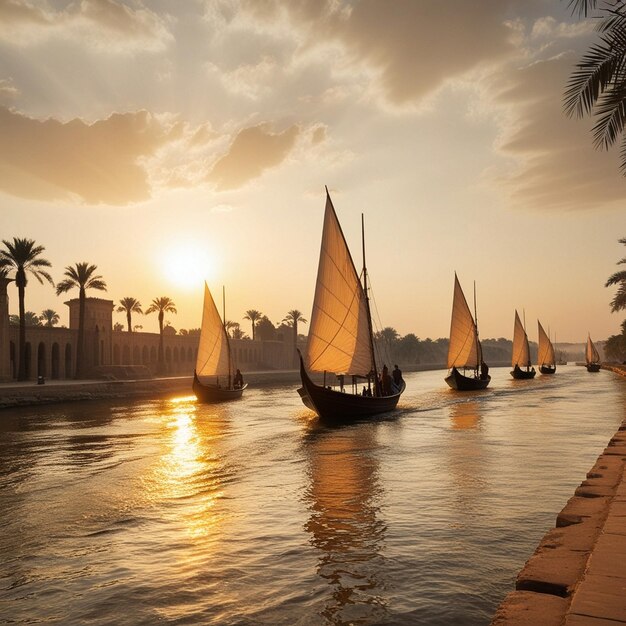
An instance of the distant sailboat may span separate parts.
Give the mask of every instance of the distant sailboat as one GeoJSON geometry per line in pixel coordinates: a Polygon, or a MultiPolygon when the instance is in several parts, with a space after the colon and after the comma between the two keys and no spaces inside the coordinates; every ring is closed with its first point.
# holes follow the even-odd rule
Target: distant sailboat
{"type": "Polygon", "coordinates": [[[395,408],[405,385],[403,379],[397,388],[384,368],[382,380],[378,381],[378,371],[374,353],[371,316],[367,291],[367,272],[365,264],[365,247],[363,234],[363,285],[356,270],[330,197],[326,189],[326,204],[317,279],[306,352],[306,365],[300,353],[300,368],[302,387],[298,391],[304,404],[324,419],[342,421],[361,418],[389,411],[395,408]],[[337,374],[340,390],[335,390],[326,386],[326,372],[337,374]],[[324,373],[324,386],[315,385],[306,370],[324,373]],[[345,377],[352,380],[352,393],[346,392],[344,386],[345,377]],[[357,379],[367,384],[362,393],[358,394],[357,379]]]}
{"type": "Polygon", "coordinates": [[[538,345],[538,363],[541,374],[554,374],[556,371],[556,360],[553,345],[548,336],[545,332],[539,320],[538,321],[538,336],[539,340],[538,345]]]}
{"type": "Polygon", "coordinates": [[[209,403],[226,401],[240,398],[247,384],[235,386],[235,374],[228,335],[208,287],[205,282],[203,314],[196,366],[194,371],[193,390],[198,400],[209,403]]]}
{"type": "Polygon", "coordinates": [[[599,354],[589,335],[588,336],[585,355],[586,365],[588,372],[598,372],[601,366],[601,362],[599,354]]]}
{"type": "Polygon", "coordinates": [[[478,336],[477,325],[472,315],[455,272],[455,281],[452,314],[447,366],[451,370],[445,381],[451,388],[461,391],[485,389],[488,385],[491,379],[488,373],[488,368],[482,359],[482,348],[478,336]],[[471,376],[465,376],[467,370],[473,371],[471,376]],[[463,368],[463,373],[459,372],[459,368],[463,368]]]}
{"type": "Polygon", "coordinates": [[[513,342],[512,365],[514,369],[510,372],[514,379],[533,379],[536,373],[535,369],[531,365],[529,345],[526,332],[517,312],[515,310],[514,337],[513,342]]]}

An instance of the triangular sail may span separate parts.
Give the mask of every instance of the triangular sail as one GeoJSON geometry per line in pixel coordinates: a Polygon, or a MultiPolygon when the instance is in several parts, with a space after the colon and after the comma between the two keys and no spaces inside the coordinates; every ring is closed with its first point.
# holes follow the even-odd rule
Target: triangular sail
{"type": "Polygon", "coordinates": [[[372,344],[370,337],[368,312],[365,294],[341,229],[329,195],[327,197],[315,294],[308,339],[306,364],[309,370],[319,372],[326,371],[342,374],[367,376],[373,366],[372,344]]]}
{"type": "Polygon", "coordinates": [[[529,346],[527,336],[518,314],[515,310],[515,319],[513,345],[512,364],[513,368],[516,365],[526,367],[531,366],[529,346]]]}
{"type": "Polygon", "coordinates": [[[585,355],[587,364],[592,363],[600,363],[600,357],[598,352],[589,335],[588,334],[588,338],[585,355]]]}
{"type": "Polygon", "coordinates": [[[230,367],[228,337],[216,306],[208,287],[205,282],[203,314],[196,366],[196,372],[198,376],[231,376],[230,367]]]}
{"type": "Polygon", "coordinates": [[[480,361],[480,346],[478,339],[476,325],[467,303],[456,274],[455,281],[449,346],[447,364],[447,368],[478,368],[480,361]]]}
{"type": "Polygon", "coordinates": [[[538,321],[538,365],[547,365],[552,366],[556,364],[553,345],[548,336],[545,332],[539,320],[538,321]]]}

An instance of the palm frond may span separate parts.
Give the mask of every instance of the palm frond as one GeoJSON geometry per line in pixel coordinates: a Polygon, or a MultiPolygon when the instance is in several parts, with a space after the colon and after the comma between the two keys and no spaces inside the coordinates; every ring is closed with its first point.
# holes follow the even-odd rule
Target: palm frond
{"type": "Polygon", "coordinates": [[[596,9],[597,4],[597,0],[568,0],[568,7],[572,9],[572,14],[576,13],[580,16],[586,17],[592,10],[596,9]]]}
{"type": "Polygon", "coordinates": [[[73,279],[69,278],[57,283],[56,289],[56,294],[59,295],[68,291],[73,288],[78,286],[77,282],[73,279]]]}
{"type": "Polygon", "coordinates": [[[626,309],[626,283],[622,283],[619,288],[615,296],[611,302],[611,312],[615,312],[626,309]]]}
{"type": "Polygon", "coordinates": [[[625,283],[626,285],[626,271],[621,271],[615,273],[611,275],[605,284],[605,288],[616,284],[625,283]]]}

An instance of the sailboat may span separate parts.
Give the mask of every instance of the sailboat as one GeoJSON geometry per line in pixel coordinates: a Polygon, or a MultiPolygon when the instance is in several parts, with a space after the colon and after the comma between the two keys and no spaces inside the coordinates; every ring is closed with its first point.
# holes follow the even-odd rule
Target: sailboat
{"type": "Polygon", "coordinates": [[[240,398],[247,384],[235,385],[234,367],[228,335],[208,287],[205,282],[203,313],[196,365],[192,388],[199,401],[210,403],[221,402],[240,398]]]}
{"type": "Polygon", "coordinates": [[[553,345],[543,328],[539,320],[538,321],[538,336],[539,340],[538,345],[538,361],[539,369],[542,374],[554,374],[556,371],[556,360],[553,345]]]}
{"type": "Polygon", "coordinates": [[[514,369],[510,372],[514,379],[533,379],[536,373],[534,367],[531,368],[531,364],[529,346],[527,334],[516,310],[515,312],[514,335],[513,342],[512,365],[514,369]]]}
{"type": "Polygon", "coordinates": [[[600,356],[588,333],[588,337],[585,354],[586,365],[588,372],[599,372],[601,365],[600,356]]]}
{"type": "Polygon", "coordinates": [[[306,363],[299,351],[302,386],[298,391],[304,404],[324,419],[332,421],[347,421],[367,417],[393,410],[406,386],[403,379],[395,386],[385,366],[379,381],[373,341],[371,315],[367,287],[367,272],[365,262],[365,240],[362,232],[363,261],[362,282],[353,261],[329,194],[326,188],[326,202],[317,280],[306,351],[306,363]],[[334,389],[326,383],[327,373],[333,373],[338,377],[339,389],[334,389]],[[317,385],[310,379],[309,372],[324,373],[324,385],[317,385]],[[351,379],[351,385],[344,387],[345,378],[351,379]],[[358,380],[363,383],[362,392],[358,392],[358,380]]]}
{"type": "Polygon", "coordinates": [[[447,366],[451,371],[444,381],[452,388],[461,391],[485,389],[488,385],[491,379],[488,373],[488,368],[482,359],[482,349],[478,336],[477,323],[472,315],[455,272],[455,279],[450,338],[447,362],[447,366]],[[470,376],[465,375],[468,369],[474,373],[470,376]],[[462,374],[458,368],[463,368],[462,374]]]}

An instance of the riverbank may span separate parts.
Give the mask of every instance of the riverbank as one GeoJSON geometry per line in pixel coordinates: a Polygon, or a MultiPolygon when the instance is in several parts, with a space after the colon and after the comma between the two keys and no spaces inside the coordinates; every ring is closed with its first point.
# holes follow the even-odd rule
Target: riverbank
{"type": "MultiPolygon", "coordinates": [[[[626,624],[626,478],[624,474],[626,458],[626,418],[573,495],[556,518],[556,526],[545,535],[534,553],[518,574],[514,591],[508,594],[494,615],[491,626],[597,626],[604,624],[626,624]]],[[[626,366],[602,366],[621,375],[626,377],[626,366]]]]}

